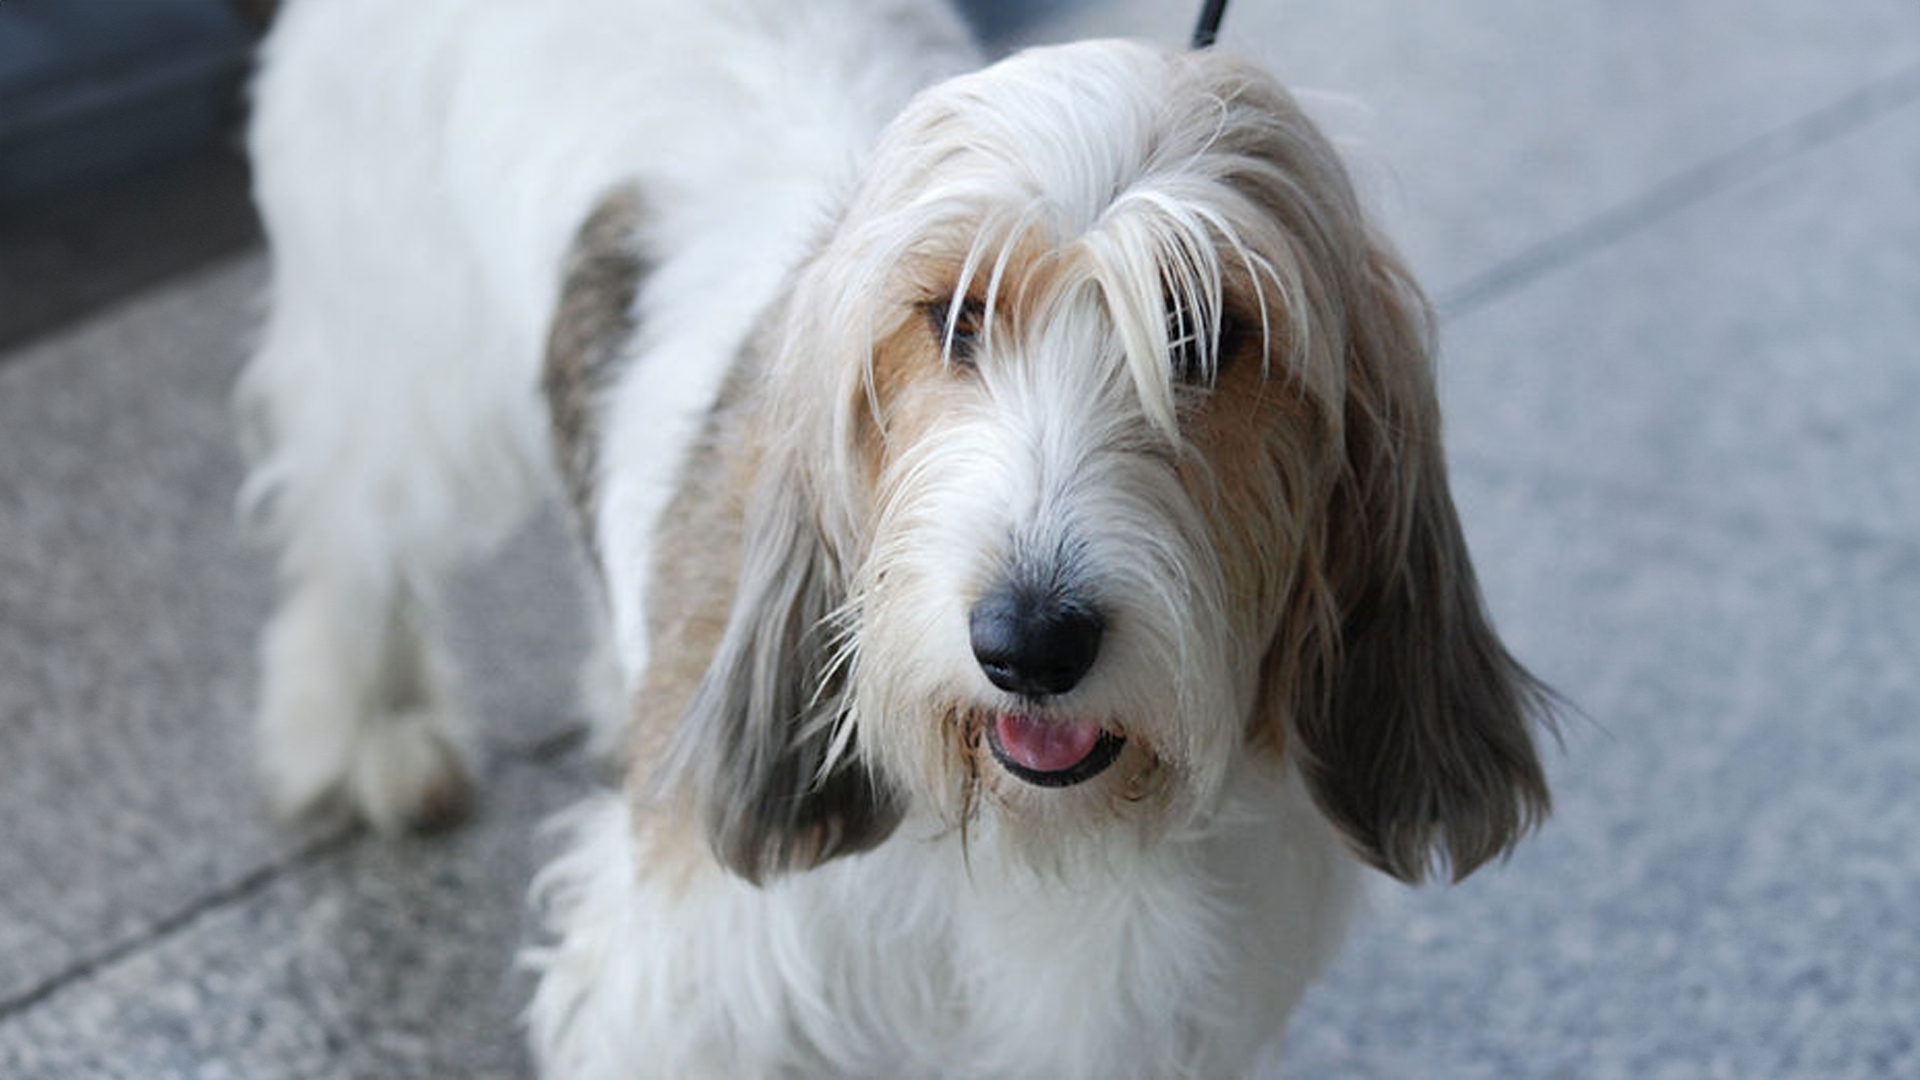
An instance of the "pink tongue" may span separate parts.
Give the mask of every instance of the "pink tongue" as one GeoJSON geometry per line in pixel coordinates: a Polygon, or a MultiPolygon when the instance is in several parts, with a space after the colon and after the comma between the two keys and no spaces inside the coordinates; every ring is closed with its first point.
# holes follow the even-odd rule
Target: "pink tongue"
{"type": "Polygon", "coordinates": [[[1057,721],[1038,722],[1030,716],[1002,712],[995,715],[995,734],[1003,752],[1019,765],[1037,772],[1059,772],[1077,765],[1091,753],[1101,734],[1100,725],[1090,722],[1077,723],[1057,721]]]}

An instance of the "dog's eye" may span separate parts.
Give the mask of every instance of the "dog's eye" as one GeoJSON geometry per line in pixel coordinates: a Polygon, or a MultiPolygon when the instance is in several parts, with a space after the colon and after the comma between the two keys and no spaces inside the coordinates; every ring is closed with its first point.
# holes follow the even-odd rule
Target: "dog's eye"
{"type": "Polygon", "coordinates": [[[1196,320],[1182,317],[1182,309],[1175,308],[1169,312],[1167,331],[1171,364],[1174,376],[1179,382],[1190,385],[1200,385],[1219,379],[1244,348],[1245,336],[1242,322],[1230,312],[1222,312],[1219,319],[1218,338],[1214,353],[1214,367],[1210,378],[1204,361],[1206,352],[1201,335],[1204,331],[1196,320]]]}
{"type": "Polygon", "coordinates": [[[984,304],[978,300],[966,299],[956,311],[948,300],[930,301],[921,305],[923,313],[928,321],[937,344],[948,350],[948,354],[955,363],[971,366],[983,330],[984,320],[984,304]],[[950,314],[952,318],[950,333],[948,322],[950,314]]]}

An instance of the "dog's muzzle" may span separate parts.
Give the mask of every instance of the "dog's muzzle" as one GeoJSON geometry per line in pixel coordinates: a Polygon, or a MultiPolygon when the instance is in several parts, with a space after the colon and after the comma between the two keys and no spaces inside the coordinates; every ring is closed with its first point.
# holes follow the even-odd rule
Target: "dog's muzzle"
{"type": "MultiPolygon", "coordinates": [[[[1105,622],[1093,606],[1063,592],[1010,585],[990,591],[975,604],[968,619],[972,651],[984,674],[997,688],[1036,702],[1070,691],[1080,683],[1097,659],[1105,622]]],[[[1017,778],[1037,786],[1066,787],[1091,779],[1115,762],[1125,740],[1097,723],[1033,711],[997,711],[986,726],[988,744],[997,761],[1017,778]]]]}

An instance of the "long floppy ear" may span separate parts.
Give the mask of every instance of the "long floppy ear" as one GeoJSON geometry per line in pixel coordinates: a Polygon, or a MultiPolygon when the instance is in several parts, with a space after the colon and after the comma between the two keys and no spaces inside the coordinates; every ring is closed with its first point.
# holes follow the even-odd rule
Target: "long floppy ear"
{"type": "Polygon", "coordinates": [[[703,678],[687,704],[665,759],[666,772],[692,795],[716,857],[731,870],[756,883],[873,846],[890,835],[903,814],[903,799],[849,748],[827,769],[829,749],[847,706],[845,680],[835,664],[833,618],[845,597],[845,573],[823,536],[811,486],[787,455],[769,455],[768,470],[754,484],[745,509],[737,585],[726,625],[703,678]]]}
{"type": "MultiPolygon", "coordinates": [[[[779,440],[779,449],[753,450],[749,431],[767,421],[759,401],[741,390],[763,375],[775,334],[762,331],[743,349],[695,455],[697,460],[672,508],[681,548],[698,548],[688,561],[709,568],[738,536],[739,562],[730,591],[722,581],[681,584],[708,624],[726,618],[704,672],[652,777],[650,794],[691,801],[719,860],[754,882],[870,846],[887,836],[901,816],[899,800],[848,753],[848,765],[823,770],[833,729],[846,704],[841,681],[832,675],[829,620],[845,598],[844,574],[824,535],[818,498],[797,439],[779,440]],[[759,472],[742,515],[711,479],[757,453],[759,472]]],[[[590,545],[594,546],[603,398],[621,366],[632,359],[633,305],[652,265],[638,238],[645,206],[633,189],[617,189],[599,202],[574,240],[542,376],[562,472],[590,545]]],[[[667,649],[698,650],[700,634],[675,634],[667,649]]],[[[665,573],[698,578],[686,563],[669,560],[665,573]]]]}
{"type": "Polygon", "coordinates": [[[1455,881],[1509,848],[1549,810],[1550,797],[1529,728],[1543,718],[1552,695],[1513,659],[1490,626],[1448,487],[1430,359],[1431,317],[1423,296],[1391,253],[1375,244],[1348,314],[1348,380],[1344,417],[1345,475],[1336,488],[1325,540],[1337,638],[1318,660],[1319,673],[1293,707],[1307,778],[1318,803],[1367,860],[1405,881],[1419,881],[1438,860],[1450,865],[1455,881]]]}
{"type": "Polygon", "coordinates": [[[682,528],[694,563],[734,571],[708,591],[709,618],[725,620],[660,761],[656,780],[700,820],[716,859],[755,884],[874,846],[889,836],[904,814],[905,798],[861,755],[847,717],[851,704],[842,626],[864,489],[850,482],[852,453],[839,437],[852,393],[843,384],[842,333],[814,314],[821,301],[806,294],[831,284],[814,259],[764,315],[734,363],[688,474],[693,503],[713,514],[712,526],[691,517],[662,529],[682,528]],[[713,502],[725,476],[746,477],[742,494],[713,502]]]}

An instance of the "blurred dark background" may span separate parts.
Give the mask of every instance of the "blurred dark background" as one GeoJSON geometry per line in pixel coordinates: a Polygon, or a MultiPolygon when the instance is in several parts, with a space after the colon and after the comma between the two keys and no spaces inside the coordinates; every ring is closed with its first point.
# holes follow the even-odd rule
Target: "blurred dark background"
{"type": "Polygon", "coordinates": [[[238,135],[249,52],[268,15],[268,0],[8,0],[0,5],[0,298],[0,349],[55,328],[121,295],[244,246],[257,238],[238,135]]]}

